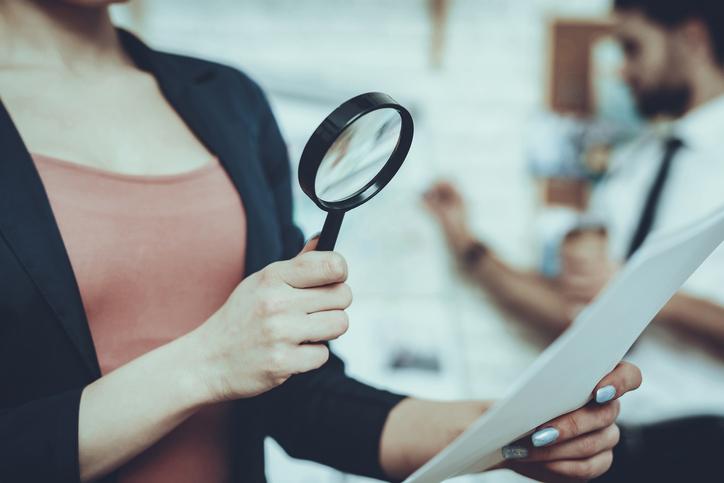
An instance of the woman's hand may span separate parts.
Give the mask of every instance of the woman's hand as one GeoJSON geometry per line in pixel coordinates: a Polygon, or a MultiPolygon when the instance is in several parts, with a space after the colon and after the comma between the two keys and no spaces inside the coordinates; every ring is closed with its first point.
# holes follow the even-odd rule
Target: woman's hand
{"type": "Polygon", "coordinates": [[[615,423],[619,410],[618,398],[625,393],[639,387],[641,383],[641,374],[638,368],[628,363],[622,363],[599,383],[590,403],[582,408],[553,420],[538,429],[532,436],[503,448],[503,454],[508,461],[502,466],[537,480],[554,483],[584,481],[600,476],[608,470],[612,462],[612,449],[619,441],[619,431],[615,423]]]}
{"type": "MultiPolygon", "coordinates": [[[[621,363],[599,383],[593,394],[593,401],[584,407],[555,419],[537,430],[532,436],[505,447],[502,453],[508,460],[494,469],[507,468],[541,481],[554,483],[582,481],[602,474],[609,468],[612,458],[611,450],[618,440],[618,428],[614,425],[619,409],[617,398],[639,386],[641,382],[640,370],[631,364],[621,363]]],[[[443,402],[409,398],[401,402],[390,412],[382,436],[380,446],[380,462],[387,475],[393,478],[404,479],[447,446],[491,407],[491,401],[465,401],[443,402]]]]}
{"type": "Polygon", "coordinates": [[[190,335],[203,355],[204,362],[198,372],[209,391],[209,401],[218,401],[251,397],[267,391],[281,384],[293,375],[313,370],[323,365],[330,355],[325,342],[335,339],[348,330],[348,318],[345,310],[352,303],[351,289],[344,283],[347,277],[347,264],[338,253],[312,251],[317,240],[309,243],[300,255],[288,261],[274,263],[244,280],[235,290],[224,305],[205,323],[190,335]]]}
{"type": "Polygon", "coordinates": [[[351,291],[345,284],[347,269],[344,259],[333,252],[309,252],[315,246],[313,241],[293,260],[272,264],[246,279],[237,287],[223,306],[202,325],[184,336],[147,353],[96,380],[83,390],[80,406],[78,444],[79,465],[82,481],[93,481],[111,472],[144,451],[205,405],[215,402],[253,396],[272,389],[294,374],[320,367],[328,359],[328,348],[320,342],[336,338],[347,330],[348,322],[344,310],[351,304],[351,291]]]}

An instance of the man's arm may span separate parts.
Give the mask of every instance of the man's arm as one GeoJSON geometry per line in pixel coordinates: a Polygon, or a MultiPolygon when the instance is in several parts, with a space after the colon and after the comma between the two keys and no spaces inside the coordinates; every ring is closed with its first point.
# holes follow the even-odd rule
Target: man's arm
{"type": "MultiPolygon", "coordinates": [[[[718,345],[724,354],[724,307],[714,302],[679,291],[660,312],[655,319],[655,323],[664,324],[683,331],[697,337],[705,338],[718,345]]],[[[576,305],[581,306],[589,303],[604,287],[620,268],[601,257],[598,261],[589,262],[585,264],[578,263],[574,260],[568,260],[568,265],[575,267],[575,270],[568,270],[560,279],[561,292],[571,306],[572,312],[576,305]]]]}
{"type": "Polygon", "coordinates": [[[453,186],[445,182],[440,182],[431,188],[424,196],[425,204],[439,222],[452,252],[466,274],[488,292],[499,306],[524,321],[535,324],[556,332],[562,332],[571,322],[567,301],[559,289],[557,281],[546,278],[536,272],[520,270],[507,264],[493,254],[490,249],[481,245],[473,236],[468,227],[466,210],[461,196],[453,186]]]}
{"type": "Polygon", "coordinates": [[[566,301],[561,294],[557,281],[545,277],[535,272],[525,271],[517,269],[508,265],[488,251],[472,264],[463,267],[466,273],[490,294],[498,305],[518,318],[558,333],[566,329],[571,322],[571,315],[567,309],[566,301]]]}
{"type": "MultiPolygon", "coordinates": [[[[694,336],[707,339],[718,346],[724,354],[724,306],[708,300],[688,294],[684,291],[679,291],[657,315],[655,323],[664,324],[694,336]]],[[[562,255],[563,273],[559,280],[560,292],[568,302],[571,313],[578,307],[588,304],[604,287],[620,269],[619,265],[608,261],[605,252],[590,252],[585,256],[578,256],[573,250],[562,255]]]]}
{"type": "Polygon", "coordinates": [[[671,300],[658,316],[656,320],[699,337],[705,337],[719,345],[724,354],[724,307],[716,303],[679,292],[671,300]]]}

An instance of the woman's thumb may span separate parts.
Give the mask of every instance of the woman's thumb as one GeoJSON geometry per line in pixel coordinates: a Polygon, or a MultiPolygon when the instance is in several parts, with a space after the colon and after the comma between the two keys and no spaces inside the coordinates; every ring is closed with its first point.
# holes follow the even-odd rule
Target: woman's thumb
{"type": "Polygon", "coordinates": [[[304,247],[300,253],[304,253],[308,252],[313,251],[316,249],[319,239],[319,234],[315,234],[307,241],[304,247]]]}

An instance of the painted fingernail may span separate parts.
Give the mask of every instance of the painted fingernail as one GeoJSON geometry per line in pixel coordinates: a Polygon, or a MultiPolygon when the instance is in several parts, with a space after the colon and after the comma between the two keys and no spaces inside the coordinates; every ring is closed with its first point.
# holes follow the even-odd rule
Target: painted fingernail
{"type": "Polygon", "coordinates": [[[537,447],[541,447],[546,446],[551,444],[557,440],[560,434],[558,430],[552,427],[550,428],[545,428],[538,431],[532,435],[532,440],[533,446],[537,447]]]}
{"type": "Polygon", "coordinates": [[[514,460],[526,458],[528,457],[529,452],[527,448],[520,446],[516,446],[510,445],[502,448],[502,455],[505,460],[514,460]]]}
{"type": "Polygon", "coordinates": [[[612,385],[607,385],[597,390],[596,393],[595,399],[598,404],[602,404],[611,401],[615,397],[616,393],[616,388],[612,385]]]}

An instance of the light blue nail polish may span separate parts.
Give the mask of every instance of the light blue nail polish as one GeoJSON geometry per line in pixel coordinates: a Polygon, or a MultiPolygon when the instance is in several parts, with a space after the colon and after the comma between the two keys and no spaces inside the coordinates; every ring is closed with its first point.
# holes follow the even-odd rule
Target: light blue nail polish
{"type": "Polygon", "coordinates": [[[528,449],[522,446],[509,445],[502,448],[502,455],[505,460],[516,460],[526,458],[528,457],[529,453],[528,449]]]}
{"type": "Polygon", "coordinates": [[[537,447],[541,447],[546,446],[551,444],[557,440],[560,434],[558,430],[552,427],[550,428],[545,428],[538,431],[532,435],[532,440],[533,446],[537,447]]]}
{"type": "Polygon", "coordinates": [[[611,401],[615,397],[616,393],[616,388],[612,385],[607,385],[597,390],[596,394],[595,399],[598,404],[602,404],[611,401]]]}

